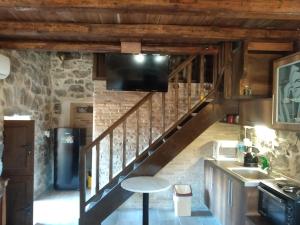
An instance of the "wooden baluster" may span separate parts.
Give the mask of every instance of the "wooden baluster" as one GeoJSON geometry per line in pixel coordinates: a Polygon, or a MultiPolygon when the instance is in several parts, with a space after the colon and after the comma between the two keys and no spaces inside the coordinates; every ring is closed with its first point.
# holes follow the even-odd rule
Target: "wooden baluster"
{"type": "Polygon", "coordinates": [[[149,147],[152,143],[152,129],[153,123],[152,108],[152,95],[149,100],[149,147]]]}
{"type": "Polygon", "coordinates": [[[112,130],[110,134],[109,135],[110,143],[110,147],[109,162],[109,181],[113,180],[112,179],[113,173],[113,131],[112,130]]]}
{"type": "Polygon", "coordinates": [[[221,73],[222,63],[222,56],[221,58],[222,54],[222,46],[220,46],[220,50],[218,54],[218,76],[222,74],[219,73],[221,73]]]}
{"type": "Polygon", "coordinates": [[[187,76],[188,90],[188,113],[191,109],[191,89],[192,73],[192,65],[193,61],[188,65],[187,70],[188,68],[187,72],[187,76]]]}
{"type": "Polygon", "coordinates": [[[85,205],[86,199],[86,156],[84,151],[80,152],[80,216],[82,217],[85,213],[85,209],[86,203],[85,205]]]}
{"type": "Polygon", "coordinates": [[[203,99],[205,94],[204,87],[204,83],[205,67],[205,57],[206,56],[202,55],[200,57],[200,74],[199,72],[200,76],[200,97],[201,101],[203,99]]]}
{"type": "Polygon", "coordinates": [[[124,169],[126,166],[126,134],[127,136],[126,131],[126,125],[127,121],[126,119],[123,123],[123,145],[122,154],[122,158],[123,162],[122,163],[122,168],[124,169]]]}
{"type": "Polygon", "coordinates": [[[213,88],[215,88],[217,80],[217,76],[218,70],[217,72],[218,67],[217,60],[218,60],[217,55],[214,55],[213,58],[213,88]]]}
{"type": "Polygon", "coordinates": [[[174,85],[175,91],[175,119],[176,123],[178,121],[179,107],[179,95],[178,90],[179,92],[178,88],[179,90],[178,78],[179,80],[179,75],[178,72],[175,76],[175,81],[174,85]]]}
{"type": "Polygon", "coordinates": [[[222,44],[222,55],[221,59],[222,65],[222,69],[225,65],[225,44],[222,44]]]}
{"type": "Polygon", "coordinates": [[[101,142],[97,143],[96,148],[96,180],[95,193],[98,194],[99,190],[99,183],[100,185],[99,178],[100,160],[100,143],[101,142]]]}
{"type": "Polygon", "coordinates": [[[136,139],[136,159],[139,155],[139,142],[140,130],[139,128],[140,124],[139,126],[140,121],[139,110],[138,108],[136,111],[136,119],[137,123],[136,126],[137,124],[136,139]]]}
{"type": "Polygon", "coordinates": [[[162,94],[162,107],[161,105],[162,109],[162,133],[161,131],[162,135],[165,131],[165,125],[166,127],[165,120],[165,100],[166,94],[164,91],[162,94]]]}

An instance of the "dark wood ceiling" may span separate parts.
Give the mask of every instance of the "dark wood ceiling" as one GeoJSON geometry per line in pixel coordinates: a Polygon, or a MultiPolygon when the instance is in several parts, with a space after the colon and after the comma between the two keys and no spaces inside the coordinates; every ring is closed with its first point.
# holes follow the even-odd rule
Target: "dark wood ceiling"
{"type": "Polygon", "coordinates": [[[110,0],[0,0],[0,39],[7,44],[11,42],[52,42],[57,43],[68,42],[102,44],[112,44],[119,45],[121,41],[138,41],[145,45],[157,45],[192,46],[217,43],[221,41],[236,40],[251,40],[292,41],[300,39],[300,0],[294,0],[218,0],[214,1],[208,0],[146,0],[142,1],[132,0],[115,1],[110,0]]]}

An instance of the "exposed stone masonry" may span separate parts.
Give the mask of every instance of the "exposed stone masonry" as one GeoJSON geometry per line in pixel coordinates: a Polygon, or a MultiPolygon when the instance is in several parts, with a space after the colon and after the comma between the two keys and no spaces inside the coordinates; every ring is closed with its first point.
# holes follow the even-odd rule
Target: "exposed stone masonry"
{"type": "Polygon", "coordinates": [[[264,135],[258,134],[255,129],[250,129],[249,136],[254,143],[254,145],[258,147],[262,152],[266,152],[267,157],[270,159],[271,163],[272,170],[277,171],[287,176],[300,181],[300,142],[299,137],[300,139],[299,133],[293,132],[292,131],[272,130],[276,136],[270,139],[268,134],[264,135]]]}
{"type": "MultiPolygon", "coordinates": [[[[52,79],[53,101],[53,107],[57,107],[62,108],[63,103],[78,102],[92,102],[92,98],[94,89],[92,78],[93,58],[93,54],[80,54],[78,59],[78,54],[74,55],[74,58],[67,59],[62,61],[57,55],[56,53],[51,53],[51,61],[50,74],[52,79]]],[[[59,121],[62,116],[61,113],[53,113],[53,127],[57,127],[61,125],[59,121]]],[[[66,116],[69,117],[69,115],[66,116]]]]}
{"type": "Polygon", "coordinates": [[[51,169],[52,157],[49,140],[44,135],[44,131],[48,130],[51,126],[51,78],[49,74],[50,62],[50,55],[47,53],[41,53],[30,51],[2,51],[1,49],[0,53],[8,56],[11,60],[11,73],[8,78],[4,80],[0,80],[0,100],[1,104],[0,113],[0,122],[1,136],[0,141],[3,142],[2,130],[3,132],[3,116],[11,116],[15,114],[20,115],[30,115],[33,120],[35,120],[35,143],[34,166],[34,188],[36,191],[35,195],[37,196],[46,190],[52,183],[52,173],[51,169]]]}
{"type": "MultiPolygon", "coordinates": [[[[51,128],[59,126],[59,119],[62,115],[53,112],[55,104],[64,104],[68,105],[72,102],[84,101],[85,102],[92,102],[93,89],[92,74],[93,54],[79,54],[80,58],[66,60],[62,63],[55,53],[51,53],[30,51],[7,51],[1,50],[0,53],[8,56],[11,61],[11,73],[7,79],[0,81],[0,145],[3,141],[3,116],[18,115],[30,115],[35,122],[35,145],[34,174],[34,194],[35,198],[53,187],[53,153],[50,144],[50,140],[44,135],[44,131],[48,131],[51,128]]],[[[69,112],[66,112],[69,119],[69,112]]]]}

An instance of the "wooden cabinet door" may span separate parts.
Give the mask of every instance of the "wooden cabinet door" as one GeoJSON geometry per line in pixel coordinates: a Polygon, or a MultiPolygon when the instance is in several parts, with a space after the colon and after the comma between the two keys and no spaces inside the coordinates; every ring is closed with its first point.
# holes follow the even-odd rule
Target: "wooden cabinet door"
{"type": "Polygon", "coordinates": [[[224,212],[225,213],[223,225],[233,225],[232,222],[232,217],[231,213],[233,204],[233,181],[231,177],[227,175],[226,178],[226,192],[224,192],[224,199],[225,203],[224,212]]]}
{"type": "Polygon", "coordinates": [[[205,161],[204,171],[205,179],[205,183],[204,198],[206,206],[212,211],[213,207],[213,197],[214,199],[213,190],[213,179],[214,169],[213,167],[209,162],[205,161]]]}
{"type": "Polygon", "coordinates": [[[34,121],[4,121],[4,140],[3,163],[3,176],[10,179],[7,188],[7,225],[33,225],[33,181],[34,143],[34,121]]]}
{"type": "Polygon", "coordinates": [[[215,215],[219,220],[222,223],[220,224],[224,224],[225,217],[226,197],[226,191],[227,193],[226,186],[226,175],[222,170],[217,168],[214,172],[214,186],[215,192],[214,190],[215,196],[214,204],[215,206],[215,215]]]}
{"type": "Polygon", "coordinates": [[[242,183],[239,181],[235,179],[232,179],[232,186],[231,184],[232,192],[232,202],[230,210],[231,218],[231,225],[243,225],[245,224],[245,220],[246,202],[245,189],[242,183]]]}
{"type": "Polygon", "coordinates": [[[227,176],[227,185],[228,189],[226,203],[226,218],[224,223],[222,224],[227,225],[244,225],[245,223],[245,210],[246,200],[245,198],[243,184],[239,181],[230,176],[227,176]]]}

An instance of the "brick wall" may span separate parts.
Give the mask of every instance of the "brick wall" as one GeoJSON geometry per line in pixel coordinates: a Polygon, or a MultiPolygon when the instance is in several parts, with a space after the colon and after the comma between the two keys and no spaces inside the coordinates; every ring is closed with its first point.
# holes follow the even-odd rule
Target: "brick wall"
{"type": "MultiPolygon", "coordinates": [[[[107,91],[104,81],[96,81],[94,86],[95,90],[94,97],[94,138],[98,137],[101,133],[116,121],[142,98],[146,95],[146,93],[140,92],[127,92],[107,91]]],[[[127,164],[134,159],[136,150],[136,134],[137,130],[136,119],[136,114],[134,114],[128,118],[126,125],[126,144],[127,150],[126,152],[127,164]]],[[[149,105],[147,101],[139,111],[140,119],[139,151],[140,153],[148,147],[149,139],[149,127],[150,123],[149,116],[149,105]]],[[[161,99],[162,95],[160,92],[153,95],[152,112],[153,123],[152,121],[153,141],[161,135],[162,123],[162,119],[161,115],[162,109],[161,99]]],[[[113,153],[113,173],[116,174],[121,170],[122,162],[123,129],[121,124],[113,133],[114,140],[113,153]]],[[[109,136],[100,143],[100,178],[101,186],[104,186],[108,181],[109,155],[109,136]]],[[[175,106],[174,108],[175,90],[172,83],[170,84],[168,93],[166,93],[166,127],[170,127],[175,120],[175,106]]],[[[186,84],[180,84],[179,89],[179,117],[183,115],[187,110],[187,93],[186,84]]],[[[197,84],[192,84],[192,102],[195,103],[199,100],[199,88],[197,84]]]]}

